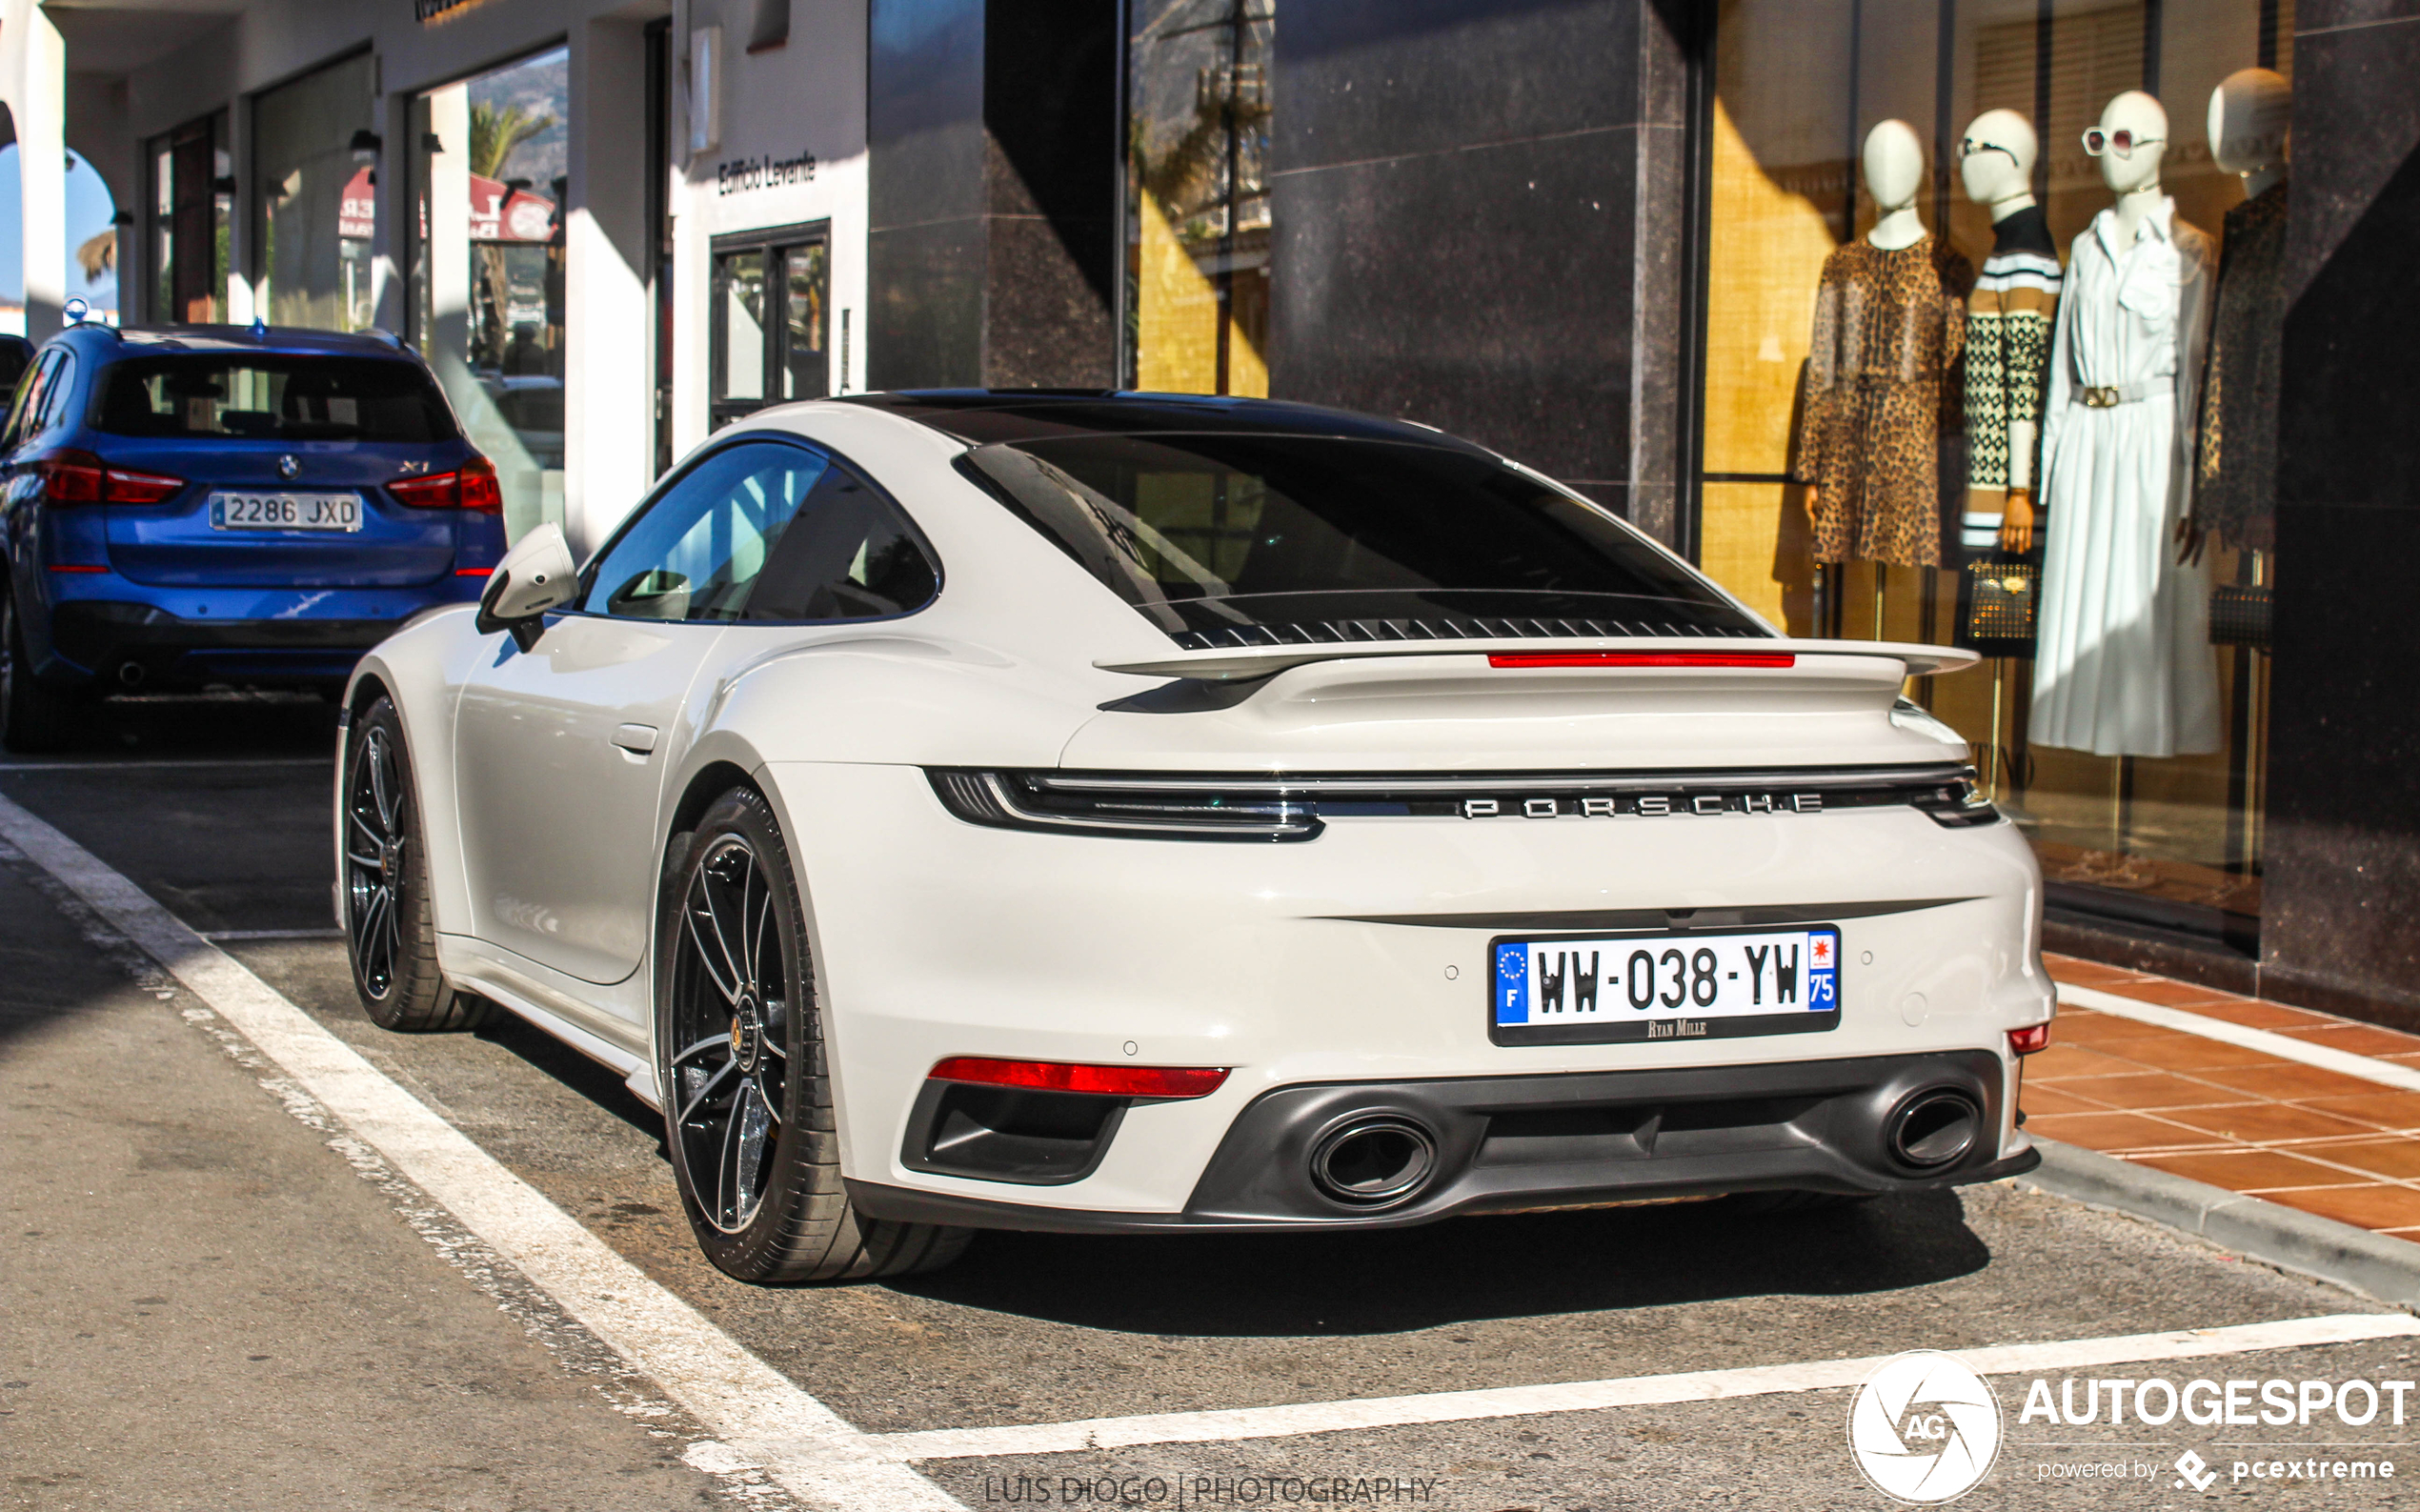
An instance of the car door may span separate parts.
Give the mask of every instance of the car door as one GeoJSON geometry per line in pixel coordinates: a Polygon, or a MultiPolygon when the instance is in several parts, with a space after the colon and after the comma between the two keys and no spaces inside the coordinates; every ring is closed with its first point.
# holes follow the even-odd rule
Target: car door
{"type": "Polygon", "coordinates": [[[655,831],[663,782],[692,736],[685,713],[710,668],[726,625],[741,615],[774,545],[828,464],[820,452],[785,441],[748,438],[701,456],[646,504],[584,572],[577,610],[555,616],[529,653],[499,633],[460,696],[455,753],[459,813],[474,918],[482,938],[584,980],[607,984],[626,978],[644,957],[662,838],[655,831]]]}

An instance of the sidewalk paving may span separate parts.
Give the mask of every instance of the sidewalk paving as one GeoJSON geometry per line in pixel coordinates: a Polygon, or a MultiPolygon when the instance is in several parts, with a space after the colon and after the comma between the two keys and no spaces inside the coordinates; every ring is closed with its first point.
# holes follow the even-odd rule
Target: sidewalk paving
{"type": "MultiPolygon", "coordinates": [[[[2049,1049],[2027,1058],[2020,1102],[2032,1133],[2388,1236],[2420,1244],[2420,1095],[2231,1043],[2075,1005],[2062,1005],[2049,1049]]],[[[2046,957],[2053,979],[2420,1071],[2420,1038],[2348,1019],[2069,958],[2046,957]]]]}

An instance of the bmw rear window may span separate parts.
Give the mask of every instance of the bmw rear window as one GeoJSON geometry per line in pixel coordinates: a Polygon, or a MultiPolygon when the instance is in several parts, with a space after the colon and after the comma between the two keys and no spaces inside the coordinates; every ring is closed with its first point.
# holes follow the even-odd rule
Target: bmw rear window
{"type": "Polygon", "coordinates": [[[413,364],[373,358],[185,353],[130,359],[111,365],[105,375],[92,424],[105,433],[128,436],[169,438],[241,437],[284,440],[356,440],[373,442],[434,442],[454,439],[457,433],[450,410],[426,373],[413,364]]]}
{"type": "Polygon", "coordinates": [[[1044,437],[976,447],[964,460],[987,488],[1127,602],[1186,645],[1469,635],[1766,635],[1770,633],[1695,575],[1605,511],[1476,449],[1329,436],[1239,433],[1087,434],[1044,437]]]}

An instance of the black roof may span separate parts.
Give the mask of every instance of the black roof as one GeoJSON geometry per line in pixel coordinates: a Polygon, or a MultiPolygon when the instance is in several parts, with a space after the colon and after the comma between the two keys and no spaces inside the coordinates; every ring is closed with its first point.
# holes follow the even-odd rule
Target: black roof
{"type": "Polygon", "coordinates": [[[976,389],[912,391],[850,395],[841,400],[900,415],[974,445],[1020,442],[1083,434],[1210,433],[1291,434],[1415,443],[1493,455],[1475,445],[1423,425],[1305,404],[1259,398],[1098,390],[976,389]]]}

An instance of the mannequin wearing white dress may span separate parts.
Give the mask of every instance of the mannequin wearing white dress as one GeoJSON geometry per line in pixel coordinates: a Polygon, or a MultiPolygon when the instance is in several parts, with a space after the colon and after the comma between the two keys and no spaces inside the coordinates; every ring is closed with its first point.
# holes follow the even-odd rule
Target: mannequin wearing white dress
{"type": "Polygon", "coordinates": [[[2102,175],[2117,197],[2072,244],[2055,331],[2043,439],[2047,531],[2029,737],[2033,742],[2113,756],[2162,757],[2218,750],[2221,735],[2215,658],[2208,640],[2208,564],[2181,562],[2174,543],[2189,496],[2200,377],[2214,284],[2215,253],[2210,237],[2174,215],[2174,201],[2159,190],[2159,166],[2168,131],[2166,113],[2150,95],[2130,91],[2110,101],[2100,121],[2102,175]]]}

